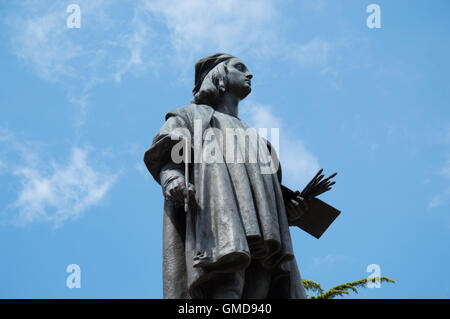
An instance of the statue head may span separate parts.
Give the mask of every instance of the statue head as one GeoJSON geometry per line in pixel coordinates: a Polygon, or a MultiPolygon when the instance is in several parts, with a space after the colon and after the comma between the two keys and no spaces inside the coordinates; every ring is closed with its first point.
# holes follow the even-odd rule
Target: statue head
{"type": "Polygon", "coordinates": [[[195,86],[193,90],[194,99],[190,102],[197,104],[206,104],[214,107],[219,102],[221,97],[225,94],[232,94],[241,100],[245,98],[251,91],[251,81],[252,75],[248,70],[244,63],[239,59],[231,55],[223,53],[217,53],[201,59],[195,64],[195,86]]]}

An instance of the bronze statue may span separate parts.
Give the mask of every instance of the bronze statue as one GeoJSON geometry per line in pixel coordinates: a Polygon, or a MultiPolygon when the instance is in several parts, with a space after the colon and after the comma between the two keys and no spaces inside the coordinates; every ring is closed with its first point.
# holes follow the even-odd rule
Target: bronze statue
{"type": "Polygon", "coordinates": [[[229,54],[217,53],[199,60],[195,66],[195,86],[193,90],[194,97],[190,105],[166,113],[166,122],[156,135],[150,148],[145,154],[144,159],[146,166],[154,178],[162,187],[164,199],[163,273],[164,298],[305,298],[305,293],[293,251],[289,227],[296,225],[318,238],[340,212],[315,197],[331,188],[333,175],[324,179],[320,171],[306,187],[303,192],[294,192],[281,184],[281,168],[274,150],[266,139],[255,133],[248,144],[240,134],[250,134],[251,128],[238,118],[238,105],[251,91],[252,75],[241,60],[229,54]],[[237,143],[229,143],[228,135],[230,128],[237,137],[237,143]]]}

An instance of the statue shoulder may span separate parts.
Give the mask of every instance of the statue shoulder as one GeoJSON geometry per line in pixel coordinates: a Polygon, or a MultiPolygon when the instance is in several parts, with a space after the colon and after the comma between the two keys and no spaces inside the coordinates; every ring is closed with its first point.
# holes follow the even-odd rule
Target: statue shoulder
{"type": "Polygon", "coordinates": [[[210,119],[214,111],[214,110],[211,106],[203,104],[189,104],[191,105],[184,106],[173,110],[167,113],[165,117],[166,120],[173,116],[179,116],[187,121],[191,122],[196,119],[210,119]]]}

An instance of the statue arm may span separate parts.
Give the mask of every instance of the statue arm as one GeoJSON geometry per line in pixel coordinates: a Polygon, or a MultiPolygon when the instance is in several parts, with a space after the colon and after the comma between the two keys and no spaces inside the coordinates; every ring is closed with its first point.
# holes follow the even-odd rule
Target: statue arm
{"type": "Polygon", "coordinates": [[[303,198],[298,196],[298,194],[282,184],[282,170],[280,162],[275,150],[269,141],[265,139],[268,147],[269,153],[272,157],[278,164],[277,177],[281,187],[282,195],[285,206],[285,209],[289,224],[290,225],[294,225],[295,222],[304,215],[308,208],[307,202],[303,198]]]}
{"type": "MultiPolygon", "coordinates": [[[[177,164],[172,161],[171,155],[173,147],[180,142],[182,137],[189,132],[184,118],[178,115],[170,115],[163,126],[156,135],[149,150],[145,154],[144,161],[148,169],[156,181],[161,185],[164,197],[167,199],[179,204],[184,202],[184,198],[186,195],[186,188],[184,176],[184,163],[177,164]]],[[[189,197],[193,196],[195,192],[194,186],[189,183],[187,189],[189,197]]]]}

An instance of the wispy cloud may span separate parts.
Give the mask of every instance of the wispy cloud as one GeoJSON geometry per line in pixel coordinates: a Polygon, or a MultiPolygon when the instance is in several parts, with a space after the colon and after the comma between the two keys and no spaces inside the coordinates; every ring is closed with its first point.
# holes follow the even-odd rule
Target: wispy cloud
{"type": "MultiPolygon", "coordinates": [[[[450,186],[444,190],[432,197],[429,203],[429,208],[435,208],[444,205],[450,198],[450,186]]],[[[446,162],[443,166],[440,171],[440,175],[446,179],[448,181],[450,181],[450,154],[446,162]]]]}
{"type": "Polygon", "coordinates": [[[445,191],[433,196],[430,201],[429,204],[429,208],[435,208],[444,205],[450,197],[450,188],[449,188],[445,190],[445,191]]]}
{"type": "MultiPolygon", "coordinates": [[[[169,35],[170,44],[161,39],[165,46],[173,47],[175,61],[179,62],[178,67],[188,64],[189,66],[201,56],[220,51],[232,53],[241,57],[261,61],[273,58],[286,60],[301,68],[318,68],[330,75],[332,68],[329,64],[329,55],[338,47],[342,47],[342,43],[328,40],[318,36],[314,36],[306,43],[296,42],[288,39],[284,36],[282,27],[284,23],[279,10],[279,3],[272,0],[251,0],[247,1],[233,0],[226,1],[214,0],[186,0],[181,2],[174,0],[144,0],[143,10],[149,13],[155,23],[160,24],[169,35]]],[[[315,11],[321,11],[325,6],[324,1],[302,1],[301,6],[304,12],[315,11]]],[[[335,70],[333,76],[337,76],[335,70]]]]}
{"type": "Polygon", "coordinates": [[[273,0],[228,1],[200,0],[175,1],[169,0],[148,0],[121,2],[113,0],[80,0],[76,2],[81,7],[81,29],[68,29],[65,22],[69,15],[66,11],[67,2],[44,1],[25,1],[16,6],[15,11],[7,16],[6,24],[13,51],[19,59],[31,66],[38,76],[50,81],[63,82],[67,85],[77,83],[87,88],[107,80],[120,81],[127,72],[138,74],[150,66],[156,68],[170,62],[167,58],[185,62],[197,59],[206,52],[211,53],[222,50],[238,54],[250,52],[255,56],[272,53],[277,40],[277,6],[273,0]]]}
{"type": "Polygon", "coordinates": [[[12,52],[22,61],[31,68],[36,75],[48,81],[61,84],[67,91],[69,101],[80,110],[74,124],[78,131],[83,124],[89,105],[89,93],[93,87],[106,81],[121,81],[122,77],[127,73],[139,74],[155,61],[153,55],[154,51],[150,46],[152,39],[151,29],[145,15],[133,1],[130,5],[121,6],[126,10],[120,10],[115,6],[119,3],[114,0],[81,0],[77,2],[81,9],[81,29],[71,29],[67,27],[66,20],[69,15],[65,10],[69,2],[57,1],[25,1],[14,5],[14,9],[6,16],[5,31],[8,35],[12,52]],[[119,19],[118,14],[124,15],[119,19]]]}
{"type": "Polygon", "coordinates": [[[313,262],[314,266],[325,265],[329,265],[334,264],[337,262],[339,262],[345,260],[345,258],[343,255],[329,254],[323,257],[313,257],[313,262]]]}
{"type": "Polygon", "coordinates": [[[122,34],[119,38],[117,43],[122,42],[124,46],[128,49],[128,55],[125,59],[121,58],[116,61],[117,70],[114,74],[114,79],[116,82],[120,82],[123,75],[130,71],[137,75],[147,70],[151,66],[155,68],[158,66],[156,55],[157,50],[156,34],[151,25],[150,24],[151,18],[142,6],[136,6],[133,11],[133,16],[127,33],[122,34]],[[153,42],[154,46],[150,46],[153,42]]]}
{"type": "Polygon", "coordinates": [[[325,67],[328,61],[328,57],[332,48],[332,44],[329,42],[324,40],[317,36],[305,44],[297,44],[293,45],[291,50],[289,50],[290,58],[294,61],[301,67],[325,67]]]}
{"type": "Polygon", "coordinates": [[[20,141],[8,130],[0,129],[0,143],[2,147],[14,161],[9,160],[4,163],[8,166],[8,172],[18,179],[20,186],[15,200],[5,209],[7,217],[12,223],[21,226],[28,225],[39,222],[53,223],[56,227],[61,226],[65,221],[78,218],[92,206],[99,204],[105,196],[118,177],[118,173],[112,174],[101,170],[90,163],[89,158],[89,147],[83,147],[73,146],[69,157],[66,162],[58,162],[41,154],[38,147],[32,143],[20,141]]]}
{"type": "MultiPolygon", "coordinates": [[[[114,0],[77,0],[81,10],[81,29],[70,29],[65,25],[68,14],[66,10],[67,2],[41,1],[24,1],[14,6],[14,10],[6,16],[6,32],[10,40],[11,49],[20,60],[31,66],[37,75],[49,81],[62,83],[68,90],[70,100],[80,107],[80,119],[76,120],[77,125],[82,125],[87,108],[90,88],[106,81],[120,82],[127,73],[138,75],[149,71],[156,74],[161,67],[172,66],[182,73],[201,56],[219,51],[224,51],[246,58],[258,59],[279,58],[292,60],[300,67],[316,67],[330,75],[329,56],[336,44],[316,35],[308,43],[298,43],[286,40],[282,32],[283,20],[278,9],[279,4],[272,0],[227,1],[213,0],[147,0],[122,2],[114,0]]],[[[323,7],[321,3],[302,1],[303,6],[319,9],[323,7]]]]}
{"type": "MultiPolygon", "coordinates": [[[[67,16],[66,9],[67,3],[63,2],[43,1],[24,1],[18,6],[16,11],[7,16],[6,23],[11,42],[11,48],[18,58],[31,66],[38,76],[50,81],[63,81],[64,79],[93,80],[93,74],[86,75],[86,71],[93,67],[96,62],[95,57],[100,54],[100,48],[86,46],[87,41],[80,29],[69,29],[66,25],[67,16]]],[[[82,1],[83,6],[82,17],[96,15],[100,6],[106,6],[104,1],[96,0],[88,2],[82,1]]],[[[105,27],[100,18],[96,20],[100,30],[104,31],[105,27]]],[[[90,32],[91,37],[95,35],[90,32]]],[[[92,29],[87,27],[83,28],[92,29]]]]}
{"type": "Polygon", "coordinates": [[[277,4],[272,0],[251,0],[247,1],[233,0],[226,1],[214,0],[188,0],[184,1],[166,0],[145,0],[145,8],[169,30],[171,46],[186,59],[186,55],[197,55],[207,51],[211,53],[218,51],[229,51],[236,54],[249,51],[253,54],[267,54],[272,49],[276,39],[277,21],[277,4]]]}
{"type": "Polygon", "coordinates": [[[306,11],[321,11],[325,9],[326,5],[325,0],[300,0],[301,8],[306,11]]]}
{"type": "Polygon", "coordinates": [[[244,117],[248,118],[249,124],[257,130],[260,128],[267,128],[270,133],[270,128],[279,128],[279,146],[278,153],[283,174],[283,182],[292,187],[301,188],[310,180],[319,169],[318,160],[307,148],[302,140],[292,132],[284,126],[282,119],[274,114],[271,107],[251,101],[245,101],[241,109],[244,117]]]}
{"type": "Polygon", "coordinates": [[[135,163],[135,168],[140,175],[146,179],[150,179],[150,175],[144,163],[140,161],[135,163]]]}

